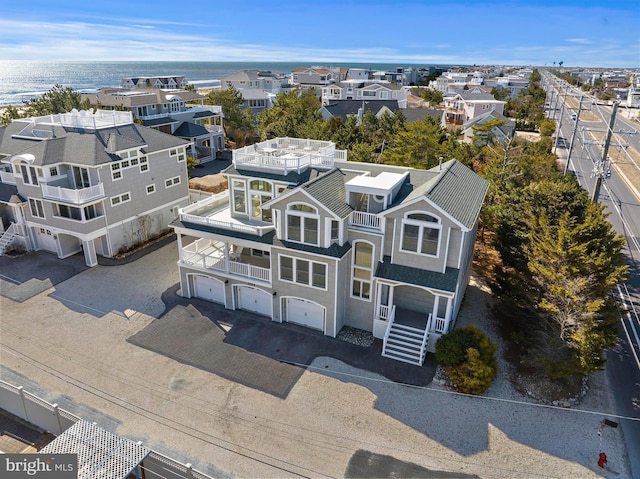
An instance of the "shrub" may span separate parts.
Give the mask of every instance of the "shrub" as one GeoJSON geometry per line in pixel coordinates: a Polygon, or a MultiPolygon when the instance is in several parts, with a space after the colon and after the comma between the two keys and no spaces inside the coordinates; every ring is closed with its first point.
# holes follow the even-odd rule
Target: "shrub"
{"type": "Polygon", "coordinates": [[[478,348],[479,344],[476,335],[467,327],[454,330],[442,336],[437,342],[435,348],[435,355],[437,363],[446,366],[455,366],[465,361],[468,348],[478,348]]]}
{"type": "Polygon", "coordinates": [[[462,328],[456,329],[442,336],[436,344],[436,359],[439,364],[445,367],[445,373],[451,385],[460,392],[471,394],[479,394],[486,390],[491,384],[497,373],[497,361],[495,357],[497,346],[474,325],[468,325],[462,328]]]}
{"type": "Polygon", "coordinates": [[[477,349],[471,348],[467,350],[466,361],[456,366],[449,366],[445,368],[445,372],[450,381],[451,385],[461,392],[469,394],[479,394],[485,391],[492,383],[497,373],[497,364],[487,362],[482,359],[481,354],[477,349]]]}

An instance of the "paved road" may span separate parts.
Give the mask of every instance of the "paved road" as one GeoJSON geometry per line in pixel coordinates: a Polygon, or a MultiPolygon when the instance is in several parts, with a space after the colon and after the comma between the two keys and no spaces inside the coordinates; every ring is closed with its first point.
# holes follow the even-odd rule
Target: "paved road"
{"type": "MultiPolygon", "coordinates": [[[[128,339],[149,327],[163,311],[162,295],[175,287],[177,280],[175,243],[125,266],[100,266],[83,271],[20,303],[2,296],[1,377],[114,432],[122,434],[216,477],[350,477],[375,476],[377,460],[398,473],[405,471],[436,478],[439,470],[488,478],[592,477],[631,478],[621,429],[606,429],[602,441],[610,462],[603,471],[595,465],[600,445],[597,433],[603,417],[610,417],[613,405],[605,374],[595,375],[586,399],[574,410],[533,406],[510,388],[505,367],[488,393],[491,399],[454,395],[438,387],[410,387],[385,380],[382,376],[329,357],[317,357],[280,397],[132,344],[128,339]]],[[[245,349],[226,332],[234,325],[214,315],[212,325],[227,348],[234,348],[233,355],[218,358],[257,365],[270,361],[264,356],[256,362],[256,351],[245,349]]],[[[469,289],[458,321],[480,323],[486,318],[488,293],[475,283],[469,289]]],[[[183,334],[178,338],[187,349],[201,344],[202,334],[183,334]]],[[[0,273],[9,276],[12,268],[4,268],[0,273]]],[[[280,350],[280,360],[286,360],[286,350],[280,350]]],[[[269,371],[256,371],[257,375],[267,376],[269,371]]],[[[496,335],[485,323],[487,334],[496,335]]]]}
{"type": "MultiPolygon", "coordinates": [[[[610,176],[604,178],[598,201],[611,213],[609,219],[616,231],[623,235],[626,241],[625,253],[630,269],[630,280],[620,287],[620,293],[630,310],[621,312],[621,322],[623,329],[617,346],[607,354],[608,361],[607,370],[614,388],[617,407],[620,415],[630,417],[640,418],[640,324],[638,314],[640,310],[640,199],[613,166],[610,176]]],[[[574,143],[569,168],[573,171],[583,187],[592,195],[595,187],[594,162],[602,157],[601,146],[587,143],[579,132],[574,143]]],[[[631,467],[635,477],[640,477],[640,422],[623,420],[621,424],[629,450],[631,467]]],[[[611,108],[600,105],[594,105],[588,96],[582,105],[592,112],[598,121],[580,121],[577,126],[580,129],[605,130],[608,126],[611,108]]],[[[567,148],[572,135],[575,123],[571,117],[572,111],[565,108],[560,124],[559,136],[567,139],[567,148]]],[[[629,121],[617,115],[614,131],[625,129],[629,131],[635,129],[629,121]]],[[[624,135],[624,139],[640,151],[640,135],[624,135]]],[[[611,146],[608,156],[615,157],[624,153],[611,146]]],[[[560,158],[566,158],[568,151],[565,147],[558,150],[560,158]]],[[[582,95],[577,89],[571,89],[573,95],[582,95]]],[[[548,83],[554,82],[547,75],[548,83]]]]}

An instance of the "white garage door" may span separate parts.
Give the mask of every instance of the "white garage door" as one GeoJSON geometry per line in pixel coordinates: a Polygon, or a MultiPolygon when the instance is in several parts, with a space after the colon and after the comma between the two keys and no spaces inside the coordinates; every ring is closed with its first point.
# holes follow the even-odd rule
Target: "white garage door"
{"type": "Polygon", "coordinates": [[[198,298],[218,303],[225,304],[225,298],[224,283],[216,279],[200,275],[193,275],[194,281],[193,280],[194,289],[194,296],[198,298]]]}
{"type": "Polygon", "coordinates": [[[316,329],[324,331],[324,322],[325,308],[319,304],[298,298],[286,298],[286,321],[306,326],[310,328],[316,329]]]}
{"type": "Polygon", "coordinates": [[[55,253],[57,253],[57,242],[53,235],[51,230],[43,228],[38,228],[38,244],[41,249],[55,253]]]}
{"type": "Polygon", "coordinates": [[[272,295],[264,290],[247,286],[236,286],[238,308],[248,311],[268,316],[270,319],[272,316],[272,295]]]}

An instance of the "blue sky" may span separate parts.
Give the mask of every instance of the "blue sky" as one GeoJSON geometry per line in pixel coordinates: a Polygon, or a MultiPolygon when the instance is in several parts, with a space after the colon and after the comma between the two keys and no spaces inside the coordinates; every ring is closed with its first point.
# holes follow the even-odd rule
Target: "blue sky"
{"type": "Polygon", "coordinates": [[[185,0],[181,1],[94,0],[7,0],[0,9],[0,60],[102,61],[155,60],[342,62],[540,65],[561,61],[567,66],[640,67],[640,0],[635,0],[557,0],[486,1],[370,0],[305,1],[297,0],[254,1],[185,0]]]}

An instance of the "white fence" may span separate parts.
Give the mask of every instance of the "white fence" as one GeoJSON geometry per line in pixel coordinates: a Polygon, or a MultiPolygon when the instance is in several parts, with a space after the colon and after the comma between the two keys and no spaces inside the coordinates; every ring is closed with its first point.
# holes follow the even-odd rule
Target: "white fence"
{"type": "MultiPolygon", "coordinates": [[[[80,418],[60,408],[55,404],[51,404],[26,391],[20,386],[15,386],[0,380],[0,402],[1,408],[15,416],[57,436],[77,422],[80,418]]],[[[150,454],[143,461],[141,467],[145,472],[149,472],[156,477],[163,477],[167,479],[184,479],[185,477],[197,479],[212,479],[211,477],[192,468],[191,464],[183,464],[179,462],[152,450],[150,454]]]]}

